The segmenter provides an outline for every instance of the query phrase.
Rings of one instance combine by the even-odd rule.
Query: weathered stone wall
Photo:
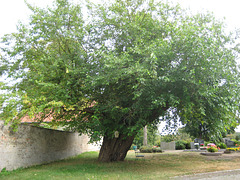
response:
[[[40,164],[63,159],[77,155],[84,152],[93,150],[97,150],[100,148],[87,143],[89,139],[86,135],[80,136],[76,133],[54,130],[46,129],[32,126],[28,125],[20,125],[17,132],[12,132],[10,126],[4,126],[4,122],[0,120],[0,172],[4,167],[8,170],[12,170],[17,168]]]
[[[175,150],[175,141],[171,142],[161,142],[161,149],[164,150]]]

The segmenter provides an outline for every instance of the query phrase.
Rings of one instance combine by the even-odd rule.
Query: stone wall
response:
[[[7,170],[11,170],[22,167],[26,167],[34,165],[41,164],[63,159],[77,155],[84,152],[89,151],[98,150],[100,147],[89,144],[88,143],[89,138],[86,135],[80,136],[76,133],[54,130],[47,129],[20,124],[17,132],[11,131],[10,125],[4,126],[4,121],[0,121],[0,172],[4,167]]]
[[[175,150],[175,141],[171,142],[161,142],[161,149],[164,150]]]

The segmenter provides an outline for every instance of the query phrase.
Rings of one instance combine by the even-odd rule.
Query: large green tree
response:
[[[214,121],[210,121],[210,119],[205,119],[204,117],[198,118],[200,117],[196,117],[195,119],[194,117],[194,121],[188,121],[185,125],[183,129],[183,132],[185,132],[192,136],[192,137],[197,138],[203,139],[207,141],[220,142],[222,141],[222,138],[226,137],[227,134],[231,134],[235,132],[236,127],[239,125],[238,122],[239,120],[236,121],[231,119],[233,117],[227,117],[229,118],[228,122],[227,120],[223,121],[223,120]]]
[[[238,50],[235,45],[235,37],[224,32],[223,24],[209,14],[190,15],[180,7],[158,2],[143,0],[117,0],[97,5],[86,3],[88,10],[88,15],[83,17],[80,5],[70,3],[66,0],[57,0],[52,8],[42,9],[28,5],[33,12],[29,25],[19,24],[18,33],[7,35],[3,38],[1,72],[9,75],[15,82],[4,86],[8,93],[2,97],[1,118],[8,122],[12,121],[17,122],[27,115],[41,120],[48,116],[52,116],[53,121],[61,121],[70,129],[89,134],[94,141],[104,137],[99,156],[99,161],[107,162],[124,160],[136,134],[145,125],[157,123],[160,116],[167,117],[166,112],[174,113],[182,122],[195,121],[195,117],[203,122],[226,122],[225,125],[235,122],[239,106],[238,92],[239,84],[239,74],[236,62]]]

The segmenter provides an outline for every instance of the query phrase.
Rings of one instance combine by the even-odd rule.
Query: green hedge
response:
[[[175,142],[175,146],[176,150],[179,150],[190,149],[191,147],[189,142],[183,140],[179,140]]]
[[[139,147],[141,148],[139,149],[141,153],[151,153],[162,152],[161,148],[159,147],[144,146],[141,146],[143,147]]]

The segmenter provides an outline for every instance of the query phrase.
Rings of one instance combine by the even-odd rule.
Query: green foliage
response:
[[[188,121],[185,127],[184,126],[184,131],[189,134],[194,138],[198,138],[203,139],[206,141],[219,142],[223,139],[222,138],[226,137],[228,133],[232,133],[238,124],[239,123],[234,122],[229,125],[230,124],[226,124],[227,122],[226,120],[225,122],[221,121],[217,122],[219,121],[213,123],[209,121],[210,122],[200,122],[200,121],[196,119],[195,121]]]
[[[177,136],[173,134],[167,134],[169,135],[162,136],[161,139],[162,142],[171,142],[176,140],[177,138]]]
[[[155,143],[154,145],[160,147],[161,143],[161,137],[159,135],[158,138]]]
[[[161,148],[159,147],[145,146],[141,146],[139,150],[140,150],[141,153],[155,153],[162,152]]]
[[[81,10],[84,3],[78,4],[72,4],[67,0],[56,0],[53,7],[46,9],[37,8],[27,4],[33,12],[28,25],[19,24],[17,33],[4,36],[2,40],[0,66],[0,74],[5,74],[16,83],[5,84],[1,89],[7,90],[5,94],[1,95],[0,118],[8,122],[19,123],[22,117],[28,116],[39,121],[51,115],[53,122],[62,121],[69,129],[91,135],[93,141],[103,136],[110,138],[114,137],[114,133],[118,131],[120,135],[135,136],[144,125],[157,124],[161,115],[165,120],[178,119],[188,127],[195,127],[191,131],[187,130],[190,134],[199,129],[205,137],[220,137],[227,129],[238,125],[239,99],[239,73],[236,62],[239,50],[235,43],[234,33],[226,34],[222,23],[218,21],[210,14],[202,14],[192,15],[183,10],[178,6],[172,6],[166,3],[141,0],[118,0],[96,5],[87,2],[89,19],[84,19]]]
[[[153,147],[152,149],[154,153],[159,153],[163,152],[160,147]]]
[[[204,146],[207,146],[207,144],[212,143],[208,141],[204,141]]]
[[[181,129],[178,129],[176,136],[177,134],[177,140],[183,140],[188,142],[192,142],[194,138],[192,138],[189,134],[185,132],[184,128],[179,128]]]
[[[240,141],[240,135],[238,134],[237,133],[235,139],[238,141]]]
[[[218,149],[215,147],[212,146],[206,149],[208,150],[206,151],[211,152],[218,152]]]
[[[183,140],[179,140],[175,142],[175,146],[176,150],[181,150],[188,149],[192,148],[190,146],[190,142],[188,142]]]
[[[227,145],[225,143],[221,142],[217,144],[217,148],[218,147],[222,149],[226,149],[227,147]]]
[[[176,134],[169,134],[161,137],[161,141],[165,142],[178,141],[184,141],[186,143],[186,147],[187,149],[190,148],[190,142],[194,141],[193,140],[190,136],[189,134],[185,133],[184,128],[181,128],[181,130],[180,128]]]
[[[150,146],[141,146],[143,147],[139,147],[141,148],[139,149],[141,153],[152,153],[153,152],[153,148]]]
[[[240,141],[239,141],[235,139],[231,139],[231,141],[233,141],[235,145],[238,144],[236,145],[240,144]]]
[[[147,139],[148,145],[152,145],[152,146],[156,145],[156,146],[158,145],[159,147],[160,143],[161,142],[157,143],[157,139],[161,138],[157,135],[158,129],[157,131],[157,126],[152,125],[148,125],[150,126],[147,126]],[[141,129],[137,134],[134,139],[133,144],[137,145],[139,147],[143,146],[143,129]]]
[[[176,141],[175,147],[177,151],[178,150],[186,149],[185,144],[183,141]]]
[[[0,172],[2,174],[6,174],[7,172],[6,168],[3,168]]]
[[[226,138],[233,139],[235,138],[235,134],[231,133],[229,134],[228,135],[227,133]]]

